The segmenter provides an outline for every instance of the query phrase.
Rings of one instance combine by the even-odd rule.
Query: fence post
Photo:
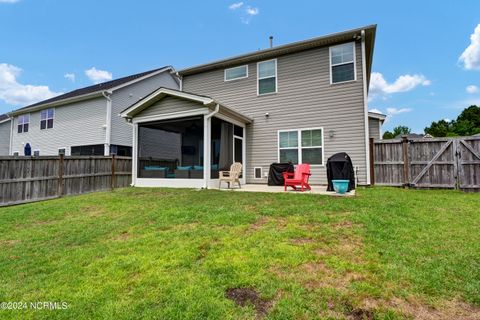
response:
[[[403,134],[402,138],[402,142],[403,162],[403,184],[404,188],[408,188],[410,184],[409,179],[409,168],[408,149],[408,136]]]
[[[115,159],[115,155],[112,155],[111,170],[111,175],[112,173],[111,180],[111,189],[114,190],[116,186],[115,171],[115,167],[116,163]]]
[[[62,197],[63,193],[63,185],[64,167],[64,154],[60,154],[59,157],[59,164],[58,183],[58,196],[61,197]]]
[[[369,138],[369,144],[370,162],[370,182],[371,186],[374,186],[375,184],[375,176],[374,163],[375,159],[374,144],[374,138]]]

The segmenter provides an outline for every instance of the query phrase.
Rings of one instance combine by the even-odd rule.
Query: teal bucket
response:
[[[334,191],[340,194],[344,194],[347,192],[349,185],[350,180],[332,180]]]

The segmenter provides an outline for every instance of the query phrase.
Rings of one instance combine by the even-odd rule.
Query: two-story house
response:
[[[5,156],[9,155],[10,142],[11,130],[11,122],[9,117],[5,114],[1,114],[0,117],[0,156]]]
[[[242,180],[247,183],[266,183],[269,165],[276,162],[309,163],[312,168],[311,183],[316,184],[326,184],[326,160],[336,152],[347,152],[354,163],[358,184],[370,185],[369,162],[369,137],[379,137],[384,115],[368,114],[368,92],[375,38],[376,25],[365,27],[257,51],[180,70],[181,86],[180,91],[161,88],[124,110],[120,115],[134,124],[133,173],[133,184],[139,186],[161,186],[210,187],[218,185],[218,170],[227,170],[232,162],[241,162],[244,168]]]
[[[132,143],[132,126],[118,116],[123,109],[160,87],[179,89],[179,79],[173,67],[169,66],[128,76],[75,90],[16,110],[8,114],[12,120],[8,151],[10,155],[17,153],[23,156],[25,144],[30,143],[33,155],[36,151],[39,155],[56,155],[63,151],[67,155],[107,155],[111,153],[130,156]]]

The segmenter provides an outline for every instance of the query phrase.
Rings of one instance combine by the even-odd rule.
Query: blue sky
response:
[[[410,126],[413,130],[419,132],[434,119],[454,119],[463,108],[475,103],[480,104],[480,26],[480,2],[476,1],[340,1],[229,1],[120,1],[0,0],[0,114],[44,98],[91,84],[171,64],[177,69],[267,47],[269,34],[274,36],[274,44],[278,45],[370,24],[378,24],[369,107],[390,114],[385,129],[401,124]]]

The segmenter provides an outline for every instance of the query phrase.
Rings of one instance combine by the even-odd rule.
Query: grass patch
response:
[[[133,319],[137,318],[168,319],[300,319],[349,318],[402,319],[406,317],[480,319],[480,226],[479,211],[480,195],[449,191],[426,191],[379,188],[360,189],[352,199],[311,195],[224,192],[209,190],[127,188],[110,192],[90,194],[0,209],[0,301],[47,301],[68,302],[68,308],[63,310],[0,310],[0,318],[71,319]]]

